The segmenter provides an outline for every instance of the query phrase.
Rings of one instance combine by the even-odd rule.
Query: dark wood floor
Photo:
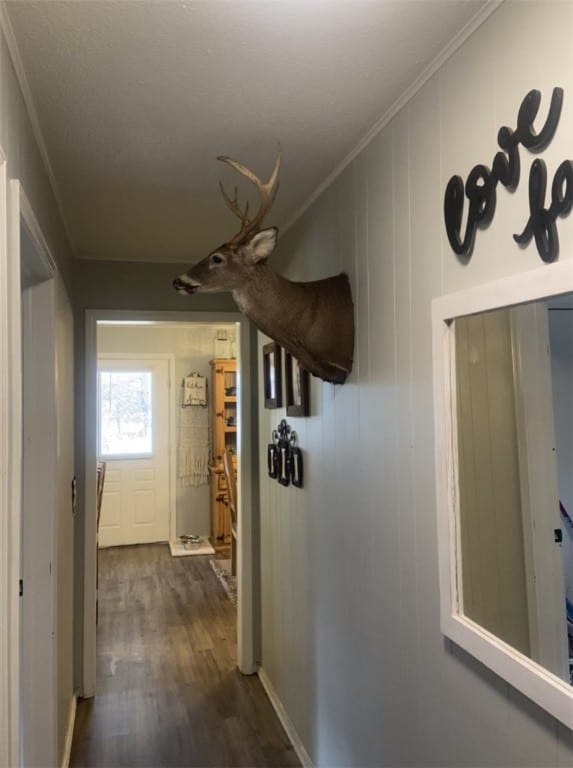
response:
[[[100,552],[99,577],[100,588],[97,671],[97,694],[94,700],[79,701],[71,757],[71,767],[129,768],[175,766],[277,766],[299,766],[298,759],[256,676],[242,676],[235,667],[236,641],[236,613],[209,565],[209,557],[172,558],[165,544],[106,549]]]

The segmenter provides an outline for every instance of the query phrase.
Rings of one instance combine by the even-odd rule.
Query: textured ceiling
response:
[[[104,2],[43,1],[7,3],[10,17],[56,181],[56,187],[77,257],[156,261],[196,261],[233,233],[236,224],[217,191],[220,177],[232,188],[234,174],[215,160],[217,154],[233,155],[264,177],[270,172],[279,140],[284,148],[281,187],[269,224],[285,225],[387,110],[472,17],[486,4],[485,0],[297,0]]]

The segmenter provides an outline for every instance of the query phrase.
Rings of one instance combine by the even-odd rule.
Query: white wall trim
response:
[[[14,527],[18,526],[22,549],[21,576],[24,582],[24,597],[19,606],[21,622],[19,683],[21,687],[20,702],[22,727],[21,736],[21,753],[26,762],[35,763],[42,760],[57,762],[58,725],[57,720],[57,647],[58,637],[57,614],[57,524],[56,483],[57,427],[55,325],[56,321],[55,264],[39,225],[22,187],[18,181],[11,181],[12,208],[19,210],[19,220],[12,222],[19,242],[14,245],[14,268],[19,273],[33,262],[36,281],[32,286],[20,285],[21,322],[19,329],[21,357],[19,364],[22,389],[19,423],[25,443],[25,449],[20,451],[20,479],[22,490],[18,507],[14,506]],[[31,513],[42,508],[42,520],[33,520]],[[38,669],[33,673],[33,663],[38,664]],[[38,482],[30,483],[31,476]]]
[[[421,89],[426,83],[488,18],[505,0],[489,0],[474,16],[448,43],[426,68],[376,122],[348,154],[316,189],[280,230],[285,234],[311,206],[345,169],[406,105]]]
[[[7,630],[1,634],[0,673],[2,677],[2,690],[0,730],[0,750],[3,764],[17,766],[21,763],[23,746],[21,677],[22,671],[22,604],[19,595],[19,582],[22,577],[21,547],[22,543],[22,369],[21,260],[21,230],[24,226],[35,248],[35,257],[41,262],[40,269],[46,280],[54,277],[55,271],[54,263],[31,208],[19,182],[13,179],[7,184],[5,163],[0,163],[0,290],[4,298],[1,304],[3,312],[0,318],[0,419],[1,423],[0,448],[0,471],[2,475],[2,492],[0,496],[1,558],[0,586],[2,590],[2,604],[6,613],[1,623]],[[45,701],[41,695],[37,702],[48,725],[49,738],[55,736],[55,701]],[[47,673],[50,691],[55,691],[55,657],[48,647]],[[52,292],[42,299],[52,318]],[[50,612],[50,636],[55,629]],[[49,420],[54,408],[48,408],[47,412]],[[48,336],[52,329],[51,324],[45,328]],[[52,743],[43,745],[49,753]],[[50,549],[50,556],[53,563],[53,553]]]
[[[57,271],[56,263],[53,257],[49,246],[45,238],[41,227],[25,192],[21,184],[19,184],[20,207],[21,223],[25,228],[33,241],[44,271],[54,277]]]
[[[37,144],[60,215],[70,245],[75,252],[74,243],[64,213],[64,208],[60,191],[40,124],[28,79],[16,38],[4,0],[0,0],[0,29],[5,39],[29,119],[33,135]]]
[[[71,753],[77,706],[77,699],[75,693],[70,700],[69,712],[66,732],[62,757],[61,764],[61,768],[69,768]]]
[[[261,667],[258,671],[258,676],[269,699],[283,727],[286,732],[301,763],[304,768],[314,768],[312,761],[305,748],[295,728],[293,723],[285,709],[265,670]]]
[[[22,744],[20,675],[21,665],[21,603],[19,595],[19,581],[21,577],[21,483],[22,461],[22,370],[21,347],[20,216],[19,182],[10,180],[7,201],[7,231],[8,237],[7,256],[8,360],[8,385],[9,405],[7,437],[9,441],[7,490],[8,494],[8,540],[9,560],[8,564],[9,658],[9,708],[10,726],[9,765],[20,766]]]
[[[10,592],[9,527],[9,496],[8,492],[9,460],[11,445],[9,426],[10,392],[9,363],[10,355],[9,346],[8,269],[7,224],[7,191],[6,158],[0,147],[0,765],[10,765],[10,691],[9,687],[10,673],[10,605],[9,596]]]
[[[253,539],[252,517],[259,512],[253,508],[252,476],[253,470],[251,458],[252,442],[257,439],[257,431],[250,428],[252,422],[250,362],[249,321],[238,312],[197,312],[106,310],[87,310],[85,333],[85,457],[84,510],[85,518],[84,543],[83,644],[83,660],[81,678],[81,695],[86,698],[94,696],[96,691],[96,563],[97,559],[96,538],[96,472],[91,470],[96,466],[96,415],[97,321],[146,321],[199,323],[213,325],[220,323],[236,323],[240,327],[238,356],[241,372],[240,409],[241,418],[238,434],[241,468],[239,476],[239,490],[240,508],[239,515],[237,645],[237,664],[242,674],[256,673],[255,646],[255,616],[253,572],[253,557],[258,556]]]

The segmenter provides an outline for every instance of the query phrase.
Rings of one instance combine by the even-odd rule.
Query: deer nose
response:
[[[185,274],[173,280],[173,286],[175,290],[182,294],[192,294],[198,289],[198,285],[190,280],[186,274]]]

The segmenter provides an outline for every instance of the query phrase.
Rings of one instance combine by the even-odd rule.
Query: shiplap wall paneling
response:
[[[534,244],[520,250],[511,239],[528,217],[527,182],[532,156],[522,150],[522,180],[515,194],[499,189],[497,213],[489,229],[478,231],[474,256],[468,266],[462,266],[449,247],[443,226],[442,205],[445,183],[454,172],[466,177],[476,163],[492,163],[499,126],[515,127],[520,103],[531,87],[543,90],[542,117],[554,84],[573,96],[572,45],[573,5],[568,3],[518,3],[507,1],[453,56],[319,198],[281,242],[278,259],[291,279],[313,279],[345,269],[350,274],[357,320],[355,369],[342,389],[312,379],[313,414],[306,425],[307,479],[294,513],[289,496],[261,474],[263,566],[263,665],[315,765],[570,765],[573,755],[572,735],[440,633],[434,465],[430,301],[437,296],[540,265]],[[552,168],[571,154],[572,118],[567,104],[554,141],[545,155]],[[306,659],[292,657],[288,637],[300,631],[300,622],[310,635]],[[572,218],[558,221],[563,258],[569,258]],[[297,549],[292,562],[285,562],[286,542],[301,540],[311,530],[311,547]],[[300,590],[303,573],[310,598],[295,605],[282,597]],[[282,414],[260,411],[267,444],[268,429]]]
[[[417,742],[415,760],[423,764],[425,750],[430,750],[438,763],[445,764],[451,751],[450,738],[443,735],[449,732],[447,673],[441,664],[427,664],[428,657],[439,658],[443,652],[443,640],[439,631],[439,604],[438,575],[434,553],[428,543],[437,541],[435,502],[428,490],[434,486],[434,463],[428,461],[428,447],[433,445],[433,393],[426,380],[432,369],[432,351],[429,309],[432,298],[442,291],[441,213],[442,204],[440,195],[434,192],[439,181],[441,154],[438,150],[441,120],[439,80],[433,77],[408,105],[410,176],[412,180],[410,196],[411,244],[412,359],[413,447],[411,465],[413,493],[416,575],[417,581],[416,628],[416,681],[414,686],[419,702],[435,701],[437,706],[424,707],[417,720],[421,735]]]
[[[394,552],[399,536],[400,523],[397,505],[397,487],[394,481],[398,468],[396,449],[398,434],[398,421],[394,406],[396,367],[395,305],[394,292],[396,267],[394,255],[395,231],[395,211],[394,182],[396,171],[393,161],[393,131],[387,131],[375,139],[367,150],[368,198],[368,258],[370,283],[370,382],[361,388],[361,397],[368,396],[368,404],[363,408],[366,427],[361,434],[360,455],[368,458],[368,468],[360,497],[366,492],[369,507],[366,534],[372,554],[366,572],[362,574],[363,586],[370,607],[371,623],[368,660],[370,675],[366,688],[369,701],[378,698],[379,708],[366,716],[370,752],[378,739],[384,740],[384,760],[398,764],[401,756],[400,721],[402,708],[393,706],[392,701],[400,702],[401,692],[401,670],[397,664],[387,664],[385,660],[391,658],[399,636],[400,606],[398,591],[395,587],[396,579]],[[384,696],[377,695],[380,690],[387,691]]]

